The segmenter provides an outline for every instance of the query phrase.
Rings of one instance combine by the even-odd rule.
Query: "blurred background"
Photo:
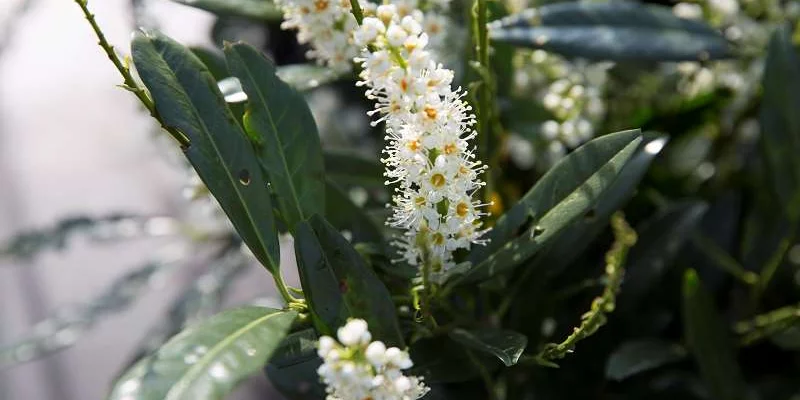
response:
[[[175,216],[182,211],[186,178],[168,140],[152,140],[157,131],[134,97],[117,86],[122,79],[105,56],[77,6],[70,0],[1,0],[0,5],[0,244],[9,239],[14,233],[51,227],[60,220],[82,216],[97,218],[121,213],[148,216]],[[69,239],[68,250],[44,253],[27,262],[0,257],[0,343],[16,342],[36,329],[51,341],[45,348],[67,345],[79,339],[74,346],[51,357],[0,370],[0,399],[58,400],[99,399],[106,394],[112,379],[133,356],[150,328],[163,318],[182,288],[198,274],[196,267],[154,274],[130,292],[148,292],[127,304],[119,304],[122,311],[95,323],[87,316],[69,317],[71,310],[76,312],[119,279],[138,270],[156,255],[174,250],[175,241],[155,225],[155,231],[142,235],[132,233],[130,240],[94,244],[91,240]],[[210,44],[211,14],[163,0],[148,2],[146,22],[186,44]],[[90,4],[111,43],[122,53],[129,54],[128,42],[136,23],[134,2],[127,0],[102,0]],[[252,266],[234,283],[227,298],[232,303],[268,295],[273,285],[268,275]],[[62,314],[73,322],[58,326],[35,325],[51,316]],[[263,395],[265,380],[252,383],[256,389],[243,387],[235,398],[247,399],[255,389]],[[39,346],[19,348],[16,357],[25,358]]]

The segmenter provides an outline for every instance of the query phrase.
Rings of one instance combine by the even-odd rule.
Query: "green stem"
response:
[[[148,96],[145,90],[137,84],[129,69],[119,58],[116,54],[112,46],[110,45],[96,21],[94,15],[88,10],[88,0],[75,0],[83,12],[85,17],[91,26],[98,39],[98,43],[105,52],[107,56],[122,76],[124,83],[124,88],[135,94],[139,100],[149,112],[153,118],[157,120],[166,131],[184,148],[189,146],[189,141],[187,137],[175,129],[166,125],[159,117],[153,101]]]
[[[707,237],[701,234],[697,234],[692,237],[693,242],[697,248],[713,261],[715,265],[721,269],[747,285],[756,285],[760,277],[751,271],[746,270],[738,261],[718,246],[711,240]]]
[[[477,86],[477,94],[475,92],[478,139],[477,154],[479,160],[490,164],[491,146],[491,107],[492,95],[491,68],[489,58],[488,19],[488,13],[487,0],[476,0],[472,11],[475,48],[476,52],[476,61],[481,81]],[[487,204],[491,201],[494,188],[491,169],[484,178],[487,184],[485,190],[483,190],[482,197]]]
[[[363,21],[363,11],[360,6],[358,0],[350,0],[351,7],[351,11],[352,13],[356,19],[359,25],[361,25]]]
[[[297,299],[290,294],[289,290],[282,277],[280,271],[275,272],[277,273],[272,274],[275,284],[280,294],[286,303],[289,304],[297,302]]]
[[[606,255],[606,274],[607,282],[603,292],[600,297],[595,298],[589,311],[583,315],[581,323],[562,343],[551,343],[545,346],[540,353],[531,358],[539,363],[546,363],[550,360],[563,358],[572,351],[578,342],[594,334],[606,321],[606,314],[610,312],[615,308],[616,296],[620,288],[624,274],[624,265],[629,249],[636,243],[636,233],[627,223],[621,213],[617,213],[612,218],[611,224],[614,232],[615,241],[611,248]]]
[[[800,304],[783,307],[755,317],[749,320],[739,322],[734,325],[734,331],[738,334],[743,336],[740,345],[749,345],[764,338],[774,335],[792,326],[798,321],[800,321]]]
[[[784,260],[785,256],[795,239],[797,225],[793,220],[789,233],[781,242],[766,264],[761,270],[758,281],[755,285],[752,292],[752,302],[755,307],[766,289],[777,270]]]

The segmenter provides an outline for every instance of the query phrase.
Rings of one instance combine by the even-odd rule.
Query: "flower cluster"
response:
[[[436,63],[427,48],[429,37],[423,30],[420,16],[414,13],[403,16],[395,5],[382,5],[377,8],[375,17],[366,17],[354,36],[356,43],[364,49],[359,60],[362,68],[360,85],[367,87],[366,96],[377,103],[369,115],[378,116],[372,124],[385,123],[387,145],[383,161],[387,168],[388,184],[398,184],[393,200],[394,212],[388,224],[406,230],[405,235],[395,243],[400,248],[403,258],[412,265],[427,265],[434,274],[453,266],[452,251],[459,249],[467,249],[474,243],[481,243],[481,204],[472,197],[483,184],[477,177],[484,168],[476,159],[468,143],[477,133],[471,128],[475,121],[471,108],[463,99],[464,91],[452,89],[453,72]]]
[[[422,397],[430,390],[423,383],[421,378],[413,376],[405,376],[402,371],[409,368],[413,365],[408,353],[395,347],[386,347],[381,341],[371,341],[371,335],[364,320],[352,319],[337,331],[338,343],[333,337],[321,336],[318,345],[318,354],[323,360],[323,364],[317,369],[318,374],[327,387],[327,400],[360,400],[364,399],[383,400],[414,400]]]
[[[522,168],[530,168],[538,164],[542,169],[547,169],[564,156],[568,149],[573,149],[592,138],[595,133],[595,126],[604,118],[606,109],[602,96],[606,80],[607,63],[598,63],[592,64],[579,60],[569,61],[557,55],[548,53],[542,50],[536,50],[527,54],[523,52],[516,61],[518,67],[515,78],[516,85],[521,94],[538,90],[538,100],[544,109],[553,117],[543,122],[533,134],[533,140],[527,140],[519,135],[511,135],[506,145],[512,161]]]
[[[339,72],[350,72],[352,68],[352,60],[359,55],[360,49],[353,41],[353,35],[358,25],[352,13],[350,0],[275,0],[284,13],[285,19],[281,26],[284,29],[296,29],[298,41],[303,44],[310,44],[311,48],[307,53],[308,57]],[[449,8],[449,0],[396,0],[395,3],[398,14],[402,16],[413,15],[423,22],[425,29],[431,36],[431,45],[442,50],[450,21],[443,15]],[[358,0],[365,15],[374,15],[377,6],[373,3],[365,0]]]

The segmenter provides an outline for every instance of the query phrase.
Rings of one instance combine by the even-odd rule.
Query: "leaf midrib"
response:
[[[207,366],[206,360],[214,360],[216,355],[238,338],[246,333],[255,326],[259,325],[274,316],[282,315],[284,313],[279,311],[270,313],[262,317],[247,324],[241,328],[236,330],[230,335],[226,336],[223,340],[219,342],[196,363],[190,367],[178,382],[178,384],[173,386],[167,393],[164,398],[165,400],[178,399],[189,389],[190,385],[196,378],[196,374]]]
[[[266,100],[261,89],[250,70],[249,66],[236,48],[232,49],[237,53],[237,56],[242,64],[243,70],[252,84],[262,107],[266,114],[270,125],[272,128],[272,135],[278,144],[279,152],[279,158],[284,169],[292,198],[294,201],[294,205],[298,212],[301,218],[305,219],[305,214],[300,206],[300,202],[284,152],[283,143],[277,131],[277,127],[274,122],[271,111],[266,105]]]

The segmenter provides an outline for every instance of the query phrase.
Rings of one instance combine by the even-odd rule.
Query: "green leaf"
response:
[[[699,61],[729,57],[730,51],[727,41],[715,30],[701,22],[680,18],[674,15],[668,7],[642,4],[634,2],[602,2],[598,3],[562,2],[526,10],[489,24],[490,36],[493,40],[531,48],[543,49],[571,57],[619,61]]]
[[[637,226],[638,242],[631,250],[628,260],[628,272],[620,296],[620,306],[626,310],[631,310],[636,307],[642,297],[646,296],[670,265],[684,244],[691,236],[695,228],[705,214],[708,208],[705,202],[698,201],[686,201],[670,205],[649,219]]]
[[[370,243],[382,246],[384,245],[383,235],[374,221],[365,213],[363,209],[355,205],[345,192],[344,192],[332,182],[328,181],[326,185],[326,212],[327,218],[331,224],[341,231],[348,231],[352,236],[352,243]]]
[[[229,16],[239,16],[262,20],[278,20],[282,18],[282,13],[278,6],[271,0],[172,0],[178,3],[194,7],[208,11],[218,15]]]
[[[214,195],[240,235],[259,261],[274,273],[278,269],[279,251],[278,240],[267,181],[263,175],[257,158],[241,127],[226,105],[214,79],[201,61],[186,48],[169,38],[157,33],[137,33],[132,44],[132,55],[139,75],[152,96],[159,116],[163,122],[187,135],[191,143],[184,153],[210,191]]]
[[[770,182],[781,206],[785,208],[791,219],[797,219],[800,208],[800,158],[796,155],[800,154],[800,84],[800,58],[793,47],[791,29],[787,26],[781,26],[775,32],[770,42],[763,77],[764,94],[761,107],[760,118],[761,129],[760,144]]]
[[[321,217],[313,216],[309,222],[304,222],[298,225],[295,241],[295,247],[302,285],[317,329],[326,334],[332,334],[336,328],[344,325],[348,317],[361,318],[367,321],[374,337],[391,345],[403,347],[403,339],[399,327],[395,307],[388,290],[355,249],[337,230]]]
[[[295,64],[278,67],[276,73],[280,79],[298,90],[303,91],[318,87],[334,81],[342,77],[341,74],[329,68],[314,64],[308,63],[306,64]]]
[[[721,400],[730,400],[743,399],[745,393],[741,375],[734,352],[735,348],[730,337],[727,325],[715,308],[713,300],[702,286],[697,273],[690,268],[684,275],[683,290],[683,311],[685,335],[688,346],[699,366],[700,371],[714,398]]]
[[[668,141],[668,137],[664,135],[650,134],[646,133],[637,151],[625,165],[612,185],[597,199],[593,214],[579,220],[554,239],[527,268],[544,268],[554,272],[571,263],[591,244],[594,239],[608,224],[609,219],[613,213],[621,208],[633,194],[638,184],[647,171],[654,158],[659,154]]]
[[[353,185],[367,187],[385,187],[384,166],[376,160],[370,160],[354,152],[336,151],[326,151],[324,155],[325,166],[328,178],[341,185]]]
[[[253,47],[243,44],[230,44],[224,49],[231,73],[239,79],[248,97],[248,105],[244,120],[245,128],[251,135],[263,138],[263,145],[259,146],[259,160],[266,170],[273,191],[277,196],[279,209],[290,229],[313,214],[323,214],[325,210],[324,170],[321,147],[314,119],[302,95],[283,82],[275,74],[277,68]]]
[[[272,384],[285,396],[290,399],[304,399],[313,400],[325,398],[325,387],[320,381],[316,371],[322,362],[316,352],[316,344],[318,337],[314,329],[306,329],[301,331],[290,334],[284,338],[266,368],[266,372]]]
[[[190,327],[170,340],[152,356],[139,362],[115,384],[109,399],[156,399],[161,400],[184,399],[221,399],[227,394],[243,379],[261,370],[288,331],[298,313],[291,311],[281,311],[258,307],[248,306],[223,312],[206,321]]]
[[[686,355],[686,351],[683,347],[656,339],[642,339],[625,343],[616,349],[612,354],[608,362],[606,369],[606,376],[612,379],[619,381],[626,379],[630,377],[683,359]]]
[[[458,284],[481,281],[512,269],[529,258],[551,240],[592,209],[600,198],[613,184],[642,141],[640,130],[630,130],[607,135],[588,142],[566,157],[545,174],[521,200],[499,219],[497,223],[487,236],[489,244],[485,246],[475,246],[468,259],[474,265],[454,281]],[[521,228],[526,230],[517,236]]]
[[[517,332],[505,330],[495,330],[491,329],[475,330],[455,329],[448,335],[454,340],[468,347],[484,353],[487,353],[495,356],[499,359],[507,366],[511,366],[517,363],[527,345],[527,337]]]

